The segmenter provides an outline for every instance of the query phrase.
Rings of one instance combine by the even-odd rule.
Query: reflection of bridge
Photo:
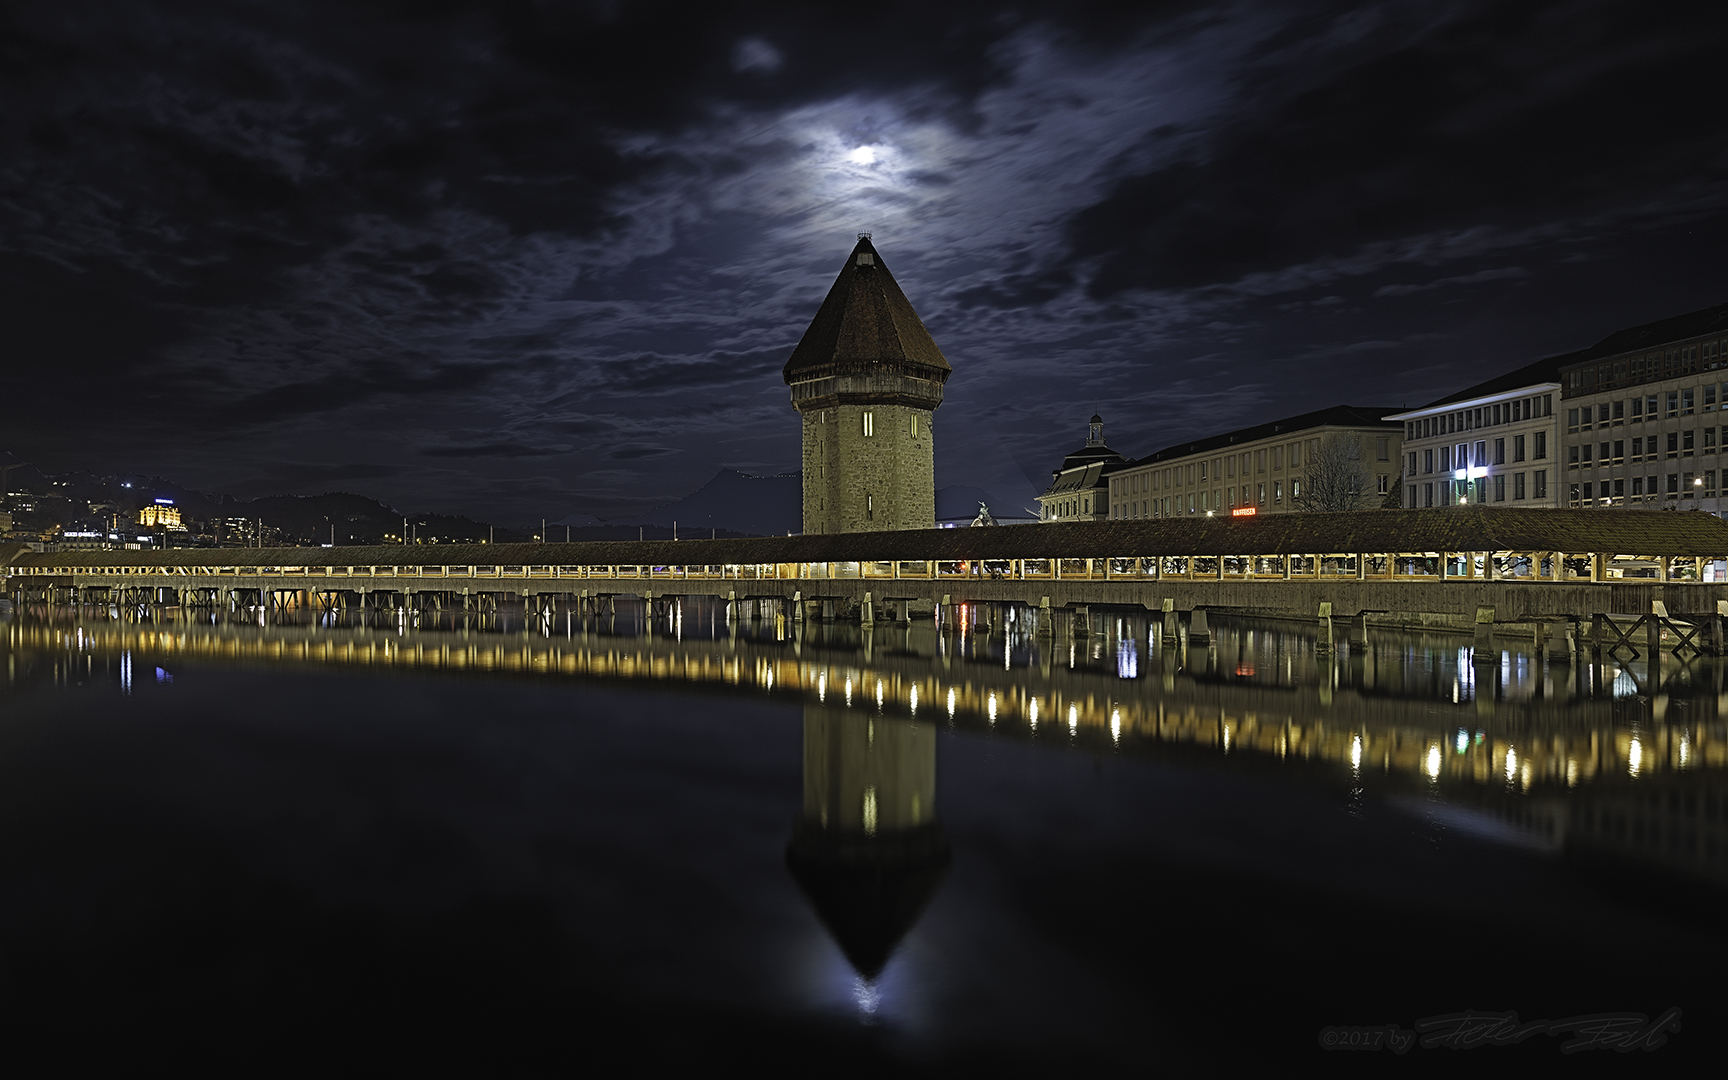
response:
[[[1718,664],[1665,662],[1661,687],[1612,661],[1576,667],[1505,649],[1487,664],[1454,645],[1387,630],[1326,656],[1309,635],[1239,624],[1221,626],[1212,647],[1163,647],[1159,627],[1128,619],[1096,620],[1102,633],[1037,642],[1026,632],[1028,611],[966,608],[945,628],[801,628],[784,620],[730,625],[730,637],[680,640],[677,606],[660,634],[619,638],[584,628],[595,621],[540,621],[536,632],[514,634],[163,622],[80,620],[74,627],[26,620],[9,628],[13,650],[144,653],[166,663],[187,658],[698,682],[801,695],[819,704],[969,725],[996,733],[1121,751],[1175,743],[1225,755],[1243,752],[1290,764],[1308,763],[1429,783],[1564,790],[1579,784],[1641,780],[1671,772],[1728,768],[1728,734],[1717,711]]]
[[[861,870],[846,860],[884,858],[909,875],[880,896],[882,922],[855,924],[868,909],[829,909],[823,914],[861,970],[877,963],[894,937],[887,911],[932,883],[943,853],[939,835],[919,832],[935,796],[916,744],[891,763],[850,767],[852,743],[906,730],[900,723],[939,724],[1095,752],[1179,757],[1443,799],[1442,804],[1492,818],[1565,849],[1643,860],[1728,883],[1728,738],[1720,661],[1663,662],[1654,681],[1642,666],[1547,664],[1531,653],[1503,650],[1495,663],[1480,663],[1451,640],[1387,631],[1325,655],[1310,633],[1234,621],[1218,627],[1211,647],[1163,647],[1155,621],[1096,617],[1088,635],[1040,640],[1025,631],[1027,611],[964,608],[943,628],[801,627],[783,620],[726,624],[719,639],[680,638],[682,604],[650,634],[619,638],[571,620],[510,634],[414,629],[395,619],[384,629],[98,619],[12,621],[3,643],[11,678],[87,678],[103,669],[121,679],[121,656],[170,667],[197,660],[702,683],[742,692],[797,696],[806,702],[807,749],[825,744],[840,754],[826,780],[807,770],[804,854],[834,860],[829,877],[804,882],[813,895]],[[860,842],[867,787],[876,788],[877,824],[893,845]],[[819,844],[822,807],[829,805],[840,833]]]
[[[331,609],[383,607],[473,611],[519,604],[530,610],[605,611],[617,596],[708,596],[781,605],[795,621],[809,613],[907,620],[915,609],[952,601],[1079,607],[1095,605],[1251,611],[1311,617],[1327,602],[1336,614],[1438,615],[1447,626],[1487,618],[1501,622],[1571,620],[1600,613],[1648,614],[1655,599],[1675,613],[1712,612],[1727,593],[1728,526],[1710,515],[1457,508],[1452,510],[1283,515],[1256,520],[1180,519],[750,539],[566,544],[75,552],[37,553],[14,547],[0,554],[9,592],[17,599],[135,605],[166,603],[224,608],[294,604]]]

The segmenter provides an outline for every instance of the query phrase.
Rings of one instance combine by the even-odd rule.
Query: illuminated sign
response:
[[[1257,508],[1252,506],[1247,506],[1236,508],[1231,510],[1231,517],[1242,517],[1255,516],[1257,513]]]

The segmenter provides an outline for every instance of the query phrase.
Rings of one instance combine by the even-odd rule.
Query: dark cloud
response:
[[[418,451],[421,455],[431,457],[472,458],[490,457],[503,458],[514,458],[550,456],[569,452],[565,449],[534,446],[514,441],[502,441],[475,445],[447,445],[425,448]]]
[[[675,454],[679,452],[676,448],[653,446],[628,446],[615,449],[606,455],[611,460],[643,460]]]
[[[1255,72],[1249,84],[1256,100],[1186,158],[1119,180],[1104,198],[1074,214],[1069,227],[1072,258],[1099,262],[1088,289],[1099,297],[1132,288],[1183,288],[1235,281],[1244,275],[1354,254],[1371,244],[1394,242],[1441,230],[1510,229],[1669,204],[1677,210],[1702,196],[1718,201],[1728,168],[1728,129],[1716,121],[1723,22],[1717,5],[1679,3],[1654,20],[1636,4],[1496,0],[1463,7],[1463,14],[1425,33],[1398,17],[1358,48],[1365,54],[1336,69],[1305,65]]]
[[[1129,452],[1331,402],[1342,386],[1385,401],[1424,393],[1728,295],[1720,265],[1728,133],[1714,114],[1724,37],[1715,5],[1645,6],[1603,0],[1192,4],[886,3],[858,12],[808,3],[379,4],[66,1],[0,10],[0,315],[5,351],[8,447],[51,470],[139,471],[244,494],[363,479],[386,501],[509,518],[637,506],[649,493],[693,491],[721,460],[797,468],[797,423],[778,375],[859,229],[875,229],[878,246],[956,368],[940,415],[939,481],[1019,493],[1077,438],[1094,407],[1112,412],[1112,441]]]

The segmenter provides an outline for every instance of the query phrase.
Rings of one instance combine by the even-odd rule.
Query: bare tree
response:
[[[1379,505],[1382,498],[1377,491],[1375,478],[1363,456],[1359,437],[1333,433],[1322,438],[1317,449],[1310,454],[1305,470],[1304,490],[1297,503],[1299,509],[1307,511],[1355,511]]]

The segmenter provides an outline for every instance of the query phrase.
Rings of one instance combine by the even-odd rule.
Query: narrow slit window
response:
[[[873,411],[867,410],[862,413],[862,429],[864,437],[870,437],[874,435]]]

